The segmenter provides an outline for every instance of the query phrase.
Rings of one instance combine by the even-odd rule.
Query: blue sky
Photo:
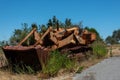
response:
[[[13,33],[14,29],[22,28],[21,24],[24,23],[28,23],[29,27],[32,23],[41,24],[45,24],[49,21],[47,20],[51,18],[55,15],[60,21],[65,22],[63,21],[67,18],[70,18],[75,25],[81,21],[83,22],[83,26],[87,26],[95,28],[100,34],[104,39],[109,35],[111,35],[113,31],[120,28],[120,0],[0,0],[0,41],[3,40],[8,40],[9,38]]]

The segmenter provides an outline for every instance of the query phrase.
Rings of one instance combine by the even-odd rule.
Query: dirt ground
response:
[[[112,56],[120,56],[120,45],[112,45],[114,46],[109,46],[108,49],[109,50],[108,53],[108,58],[110,55],[111,52],[112,54]]]
[[[23,74],[25,75],[22,74],[18,74],[20,75],[16,74],[12,74],[8,71],[2,71],[1,69],[0,74],[0,80],[39,80],[36,76],[32,75]]]

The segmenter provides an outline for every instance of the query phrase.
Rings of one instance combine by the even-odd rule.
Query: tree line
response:
[[[51,26],[54,28],[61,27],[65,28],[69,28],[75,26],[79,27],[81,30],[83,29],[87,29],[88,31],[95,32],[97,35],[97,40],[102,40],[102,39],[99,34],[95,28],[91,28],[87,26],[86,26],[83,28],[83,26],[82,22],[77,23],[79,24],[75,24],[70,20],[72,19],[66,18],[64,22],[62,22],[58,19],[56,18],[58,17],[54,16],[52,18],[48,20],[47,24],[43,24],[39,25],[32,23],[34,24],[31,24],[30,28],[27,23],[23,23],[22,26],[22,28],[20,29],[15,29],[13,33],[13,35],[11,35],[10,39],[7,41],[0,41],[0,45],[2,46],[7,45],[17,45],[26,35],[27,37],[27,35],[33,28],[37,28],[37,32],[40,33],[44,33],[50,25]],[[35,43],[34,36],[32,36],[28,38],[23,44],[24,45],[31,45]]]
[[[106,43],[111,45],[114,44],[120,44],[120,29],[116,30],[114,30],[111,36],[108,36],[105,40]]]

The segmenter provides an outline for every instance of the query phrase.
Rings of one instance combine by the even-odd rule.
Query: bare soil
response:
[[[109,46],[108,49],[109,50],[108,53],[108,58],[110,55],[110,51],[112,54],[112,56],[120,56],[120,45],[112,45],[114,46]]]

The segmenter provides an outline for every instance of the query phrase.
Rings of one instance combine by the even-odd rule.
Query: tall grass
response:
[[[18,65],[14,65],[14,67],[12,68],[14,72],[15,72],[19,74],[26,74],[24,73],[31,74],[35,74],[36,73],[34,69],[30,66],[29,66],[22,64],[20,65],[22,66]]]
[[[60,69],[64,69],[69,70],[69,71],[73,69],[75,65],[75,61],[70,59],[70,58],[67,57],[67,54],[62,54],[58,51],[57,50],[50,53],[50,59],[48,60],[47,65],[43,67],[42,72],[51,76],[52,76],[56,75],[59,71]]]
[[[100,58],[106,56],[106,55],[108,51],[105,44],[103,42],[99,41],[95,41],[92,45],[93,50],[93,54],[98,58]]]

